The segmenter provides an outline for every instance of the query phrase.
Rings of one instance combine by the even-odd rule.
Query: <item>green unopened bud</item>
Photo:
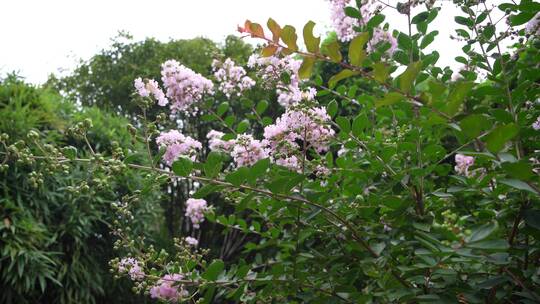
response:
[[[28,132],[27,137],[30,139],[38,139],[39,137],[39,133],[34,130],[32,130]]]
[[[84,127],[88,128],[92,128],[93,127],[93,123],[91,119],[87,118],[83,121]]]

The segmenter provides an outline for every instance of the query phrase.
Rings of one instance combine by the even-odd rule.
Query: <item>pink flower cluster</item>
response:
[[[167,132],[162,132],[159,137],[156,138],[157,145],[166,149],[165,153],[163,158],[168,165],[170,165],[181,156],[185,156],[190,158],[191,160],[195,160],[197,151],[202,148],[202,144],[198,141],[188,136],[185,136],[176,130],[172,130]]]
[[[166,96],[170,99],[171,103],[170,107],[173,113],[180,111],[184,111],[189,109],[189,112],[196,112],[197,108],[192,106],[201,101],[204,95],[207,94],[211,95],[214,93],[213,88],[213,83],[209,80],[201,75],[173,60],[169,60],[163,63],[161,73],[162,77],[162,81],[166,90]]]
[[[222,139],[223,135],[224,137],[224,133],[219,131],[213,130],[212,130],[207,134],[207,138],[209,139],[209,146],[210,150],[214,151],[227,152],[231,152],[234,146],[234,140],[229,140],[227,141]]]
[[[260,160],[268,157],[268,153],[266,149],[264,143],[258,140],[254,139],[252,135],[244,134],[238,136],[234,142],[234,146],[232,150],[231,155],[236,163],[238,167],[246,166],[250,166],[254,164]]]
[[[540,115],[532,125],[532,127],[533,129],[538,131],[539,129],[540,131]]]
[[[359,26],[368,22],[371,17],[371,13],[367,4],[363,5],[361,8],[361,14],[362,18],[358,19],[346,16],[345,11],[345,7],[355,5],[349,0],[328,0],[330,4],[331,18],[332,23],[337,36],[340,41],[345,42],[352,40],[358,33],[354,29],[355,26]]]
[[[234,61],[229,58],[227,58],[223,63],[217,60],[213,60],[212,64],[214,75],[219,83],[218,90],[222,92],[229,98],[234,94],[240,96],[244,91],[249,89],[255,85],[255,81],[246,75],[246,71],[241,66],[236,66]]]
[[[474,157],[470,156],[466,156],[462,154],[456,154],[455,159],[456,164],[455,168],[454,168],[457,173],[461,175],[468,176],[469,174],[469,170],[468,172],[469,167],[473,165],[474,163]]]
[[[129,257],[128,258],[124,258],[119,262],[118,269],[120,273],[127,273],[129,274],[131,279],[134,280],[142,280],[145,276],[145,274],[140,264],[136,259]]]
[[[198,242],[199,243],[197,239],[189,236],[184,239],[186,243],[190,246],[194,247],[198,246]]]
[[[252,135],[244,134],[238,135],[236,139],[226,141],[222,139],[223,133],[213,130],[208,133],[210,150],[229,153],[238,167],[245,166],[250,166],[262,159],[270,157],[273,162],[296,171],[302,171],[302,149],[313,149],[319,153],[328,150],[330,141],[335,133],[329,123],[331,119],[323,107],[308,107],[304,105],[294,105],[286,109],[285,113],[277,119],[275,123],[264,128],[264,140],[255,140]]]
[[[392,34],[379,28],[375,28],[373,31],[373,35],[372,39],[368,42],[367,47],[367,51],[369,52],[373,52],[376,48],[378,44],[383,42],[387,42],[390,44],[390,48],[386,51],[386,54],[391,57],[396,50],[398,45],[397,39],[391,35]]]
[[[271,88],[274,86],[277,88],[278,102],[285,107],[298,103],[303,100],[313,101],[317,92],[316,89],[309,87],[304,90],[300,89],[300,79],[298,75],[298,71],[301,65],[301,61],[296,59],[289,55],[281,58],[276,56],[263,57],[253,54],[248,61],[248,67],[258,69],[258,75],[262,80],[266,88]],[[282,81],[282,74],[288,74],[290,79],[289,84]]]
[[[183,288],[185,287],[178,282],[182,281],[185,277],[181,274],[167,274],[160,279],[150,290],[150,294],[152,298],[157,299],[173,302],[178,302],[182,298],[186,297],[189,295],[188,291]]]
[[[192,223],[194,228],[197,229],[200,227],[200,222],[201,224],[204,220],[204,214],[208,209],[207,202],[203,199],[195,199],[191,198],[186,201],[186,209],[185,216],[189,217]]]
[[[140,77],[134,80],[134,85],[136,89],[138,94],[142,97],[148,97],[152,95],[156,101],[157,100],[158,105],[163,106],[167,105],[169,101],[168,100],[156,81],[151,79],[146,81],[146,84]]]
[[[302,149],[314,148],[317,152],[322,152],[328,150],[328,143],[335,133],[333,129],[329,126],[330,117],[326,112],[325,108],[312,108],[290,107],[282,116],[277,119],[275,124],[265,127],[264,132],[265,143],[267,142],[272,160],[277,164],[282,165],[299,172],[301,164],[299,160]]]

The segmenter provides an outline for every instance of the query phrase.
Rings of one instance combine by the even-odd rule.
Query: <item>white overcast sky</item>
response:
[[[228,35],[236,33],[236,26],[246,19],[265,24],[269,16],[282,25],[291,24],[301,32],[303,26],[309,19],[317,23],[316,30],[319,34],[331,31],[328,4],[325,0],[155,0],[148,1],[132,0],[4,0],[0,5],[0,36],[2,40],[0,47],[0,76],[12,71],[16,71],[30,82],[41,83],[45,81],[49,74],[69,70],[76,66],[79,59],[87,59],[100,50],[110,45],[110,39],[122,29],[132,34],[137,41],[151,36],[164,41],[171,39],[183,39],[201,36],[220,42]],[[458,67],[453,58],[461,54],[461,44],[449,39],[455,25],[453,18],[460,11],[449,1],[441,1],[436,5],[443,6],[442,12],[428,30],[437,29],[440,33],[433,45],[442,54],[438,65]],[[387,8],[384,12],[392,28],[406,32],[406,17]],[[396,0],[385,0],[395,5]]]

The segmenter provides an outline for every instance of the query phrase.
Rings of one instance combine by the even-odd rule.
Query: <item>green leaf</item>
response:
[[[328,84],[329,88],[332,89],[335,87],[338,82],[344,79],[348,78],[352,76],[358,75],[361,74],[357,71],[353,71],[349,69],[344,69],[337,74],[333,76],[329,79]]]
[[[244,182],[248,177],[248,176],[250,169],[246,167],[239,167],[238,169],[226,175],[225,180],[235,186],[239,186],[243,184]]]
[[[470,18],[467,17],[457,16],[454,18],[456,23],[467,26],[468,28],[472,28],[474,24],[474,20]]]
[[[311,76],[312,70],[315,62],[315,58],[310,56],[305,56],[304,55],[303,60],[298,72],[300,79],[309,79]]]
[[[497,222],[491,222],[478,227],[472,230],[472,231],[471,235],[467,238],[466,242],[471,243],[481,241],[488,237],[499,228]]]
[[[525,209],[527,210],[524,210],[524,217],[525,223],[529,226],[534,228],[538,230],[540,230],[540,210],[529,209]]]
[[[535,13],[531,11],[525,11],[527,12],[522,12],[516,15],[512,15],[509,17],[510,23],[510,25],[514,26],[518,26],[526,23],[530,20],[535,16]]]
[[[364,47],[367,42],[369,38],[369,32],[364,32],[355,37],[349,44],[349,50],[348,54],[350,63],[355,66],[360,66],[366,57],[366,53]]]
[[[224,262],[221,260],[214,260],[212,264],[210,264],[206,270],[201,276],[203,278],[209,281],[216,281],[219,275],[224,269]]]
[[[282,29],[281,34],[281,38],[282,40],[287,46],[291,51],[296,51],[298,50],[297,41],[297,37],[295,28],[289,25],[287,25]]]
[[[385,16],[381,14],[378,14],[374,16],[367,22],[367,27],[370,28],[374,28],[381,24],[385,19]]]
[[[459,122],[462,132],[470,139],[475,138],[481,134],[481,132],[489,128],[490,126],[489,120],[486,116],[479,114],[472,114],[463,119]]]
[[[426,21],[429,15],[429,12],[427,11],[423,11],[425,12],[422,12],[413,17],[411,21],[412,24],[417,24],[421,22]]]
[[[331,60],[332,61],[337,63],[341,62],[342,58],[342,56],[340,50],[340,46],[337,40],[335,39],[330,42],[324,44],[321,50],[323,54],[328,56]]]
[[[364,130],[369,124],[369,120],[366,114],[362,113],[355,117],[353,121],[352,128],[352,134],[358,137],[361,136]]]
[[[212,178],[217,176],[221,170],[222,167],[222,163],[220,154],[216,152],[212,151],[208,155],[207,159],[203,166],[206,176],[210,177]]]
[[[193,198],[194,198],[198,199],[203,198],[212,193],[216,192],[224,186],[222,186],[211,184],[207,184],[200,188],[193,194]]]
[[[245,133],[247,129],[248,129],[250,125],[249,120],[243,119],[238,125],[236,129],[236,132],[239,134]]]
[[[517,136],[519,132],[519,127],[513,123],[508,124],[499,126],[492,131],[485,138],[487,149],[491,152],[496,153],[503,149],[506,143],[507,142]]]
[[[256,105],[256,109],[255,109],[257,114],[261,115],[265,112],[268,107],[269,104],[268,101],[264,100],[262,100]]]
[[[303,35],[305,44],[308,51],[312,53],[319,53],[320,37],[314,37],[313,33],[313,29],[315,25],[314,21],[310,21],[305,24],[305,25],[303,29]]]
[[[412,41],[410,37],[407,34],[401,33],[400,32],[397,38],[398,42],[398,46],[403,50],[408,51],[412,49]]]
[[[350,122],[348,118],[343,116],[340,116],[336,118],[336,122],[340,128],[343,132],[348,133],[351,131],[351,126]]]
[[[176,175],[186,177],[187,175],[188,177],[191,172],[193,168],[193,162],[189,159],[185,157],[180,157],[179,159],[175,161],[172,165],[172,170]]]
[[[349,7],[345,7],[344,11],[346,15],[352,18],[361,19],[363,18],[361,14],[358,9],[357,9],[353,7],[347,6]]]
[[[522,180],[529,180],[536,175],[535,174],[532,170],[534,170],[533,169],[532,165],[528,162],[522,161],[518,161],[520,162],[512,162],[514,163],[506,162],[502,163],[501,166],[511,177],[516,178]]]
[[[229,103],[227,102],[222,102],[218,107],[216,111],[216,114],[221,117],[229,108]]]
[[[290,176],[282,177],[277,178],[266,184],[267,188],[273,193],[282,194],[289,194],[292,189],[297,185],[304,180],[304,176],[300,174],[295,174]]]
[[[331,101],[330,101],[326,108],[328,115],[332,118],[337,114],[338,110],[338,105],[335,99]]]
[[[424,37],[421,42],[420,47],[422,49],[426,48],[426,47],[434,41],[435,35],[436,37],[439,33],[440,32],[436,30],[431,32],[425,36]]]
[[[455,115],[458,111],[463,102],[464,102],[465,98],[473,87],[475,83],[471,82],[458,82],[449,94],[447,99],[446,112],[451,116]]]
[[[501,183],[517,189],[520,190],[528,191],[535,194],[540,194],[529,185],[527,183],[520,180],[514,179],[503,179],[498,181]]]
[[[496,240],[491,240],[483,241],[467,244],[467,248],[468,247],[476,249],[493,250],[505,250],[509,248],[509,245],[507,241],[502,239],[498,239]]]
[[[257,178],[265,174],[270,165],[270,159],[266,158],[258,161],[252,166],[249,169],[249,179],[248,181],[252,182],[256,182]]]
[[[383,99],[378,100],[375,102],[375,106],[377,107],[389,105],[392,105],[404,99],[405,98],[402,94],[395,92],[391,92],[387,94],[386,94]]]
[[[417,76],[420,71],[421,66],[421,62],[416,62],[409,64],[409,65],[405,71],[399,76],[399,85],[401,90],[406,93],[410,93],[412,90],[414,86],[414,82]]]
[[[381,83],[385,83],[389,75],[389,69],[390,69],[385,63],[381,62],[378,62],[373,65],[373,77],[377,82]]]

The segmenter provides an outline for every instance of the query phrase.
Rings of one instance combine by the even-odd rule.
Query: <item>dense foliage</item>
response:
[[[109,263],[116,274],[132,281],[135,292],[163,302],[332,303],[538,303],[540,279],[539,165],[540,83],[540,4],[529,0],[497,5],[475,1],[454,1],[463,13],[455,18],[457,25],[455,43],[464,53],[455,59],[464,65],[460,72],[437,66],[439,52],[428,50],[439,33],[429,25],[443,12],[432,0],[396,3],[330,0],[334,32],[322,41],[313,35],[314,22],[308,22],[302,31],[305,48],[299,46],[296,29],[269,19],[266,27],[248,20],[238,31],[262,42],[260,52],[250,57],[245,68],[242,61],[218,55],[204,74],[180,59],[168,58],[161,63],[161,73],[135,75],[129,80],[133,99],[126,103],[134,125],[127,125],[130,139],[108,148],[88,140],[95,129],[89,119],[75,125],[71,133],[86,145],[87,153],[76,153],[72,143],[58,143],[63,147],[39,149],[47,135],[29,131],[29,139],[16,144],[4,135],[3,155],[10,171],[17,161],[33,172],[28,175],[40,184],[42,170],[58,171],[70,164],[74,175],[82,163],[95,178],[87,191],[97,191],[102,184],[109,190],[118,176],[142,171],[146,182],[136,191],[118,193],[112,229],[118,256]],[[145,230],[135,220],[141,200],[160,191],[172,194],[179,187],[185,188],[179,225],[186,227],[167,249],[144,237]],[[408,21],[408,28],[390,30],[392,24],[385,23],[384,10],[395,10]],[[131,148],[132,144],[144,146],[142,153]],[[85,196],[77,193],[74,200]]]
[[[96,175],[83,163],[73,167],[60,164],[54,169],[34,161],[27,163],[21,160],[15,161],[2,156],[0,215],[2,219],[0,246],[0,303],[70,303],[77,302],[92,303],[103,299],[124,297],[127,302],[136,298],[130,294],[129,286],[114,281],[108,270],[107,260],[113,257],[112,247],[114,241],[108,232],[115,216],[110,205],[122,194],[137,190],[145,184],[143,175],[126,172],[106,184],[95,184]],[[55,146],[71,145],[83,158],[88,152],[86,144],[70,135],[69,126],[90,119],[94,122],[93,131],[88,134],[96,148],[112,151],[112,143],[126,147],[130,147],[130,137],[125,127],[127,120],[103,112],[94,108],[89,108],[81,112],[52,90],[33,87],[12,75],[0,82],[0,129],[3,133],[1,144],[16,143],[8,149],[13,153],[20,153],[22,141],[29,140],[34,143],[33,149],[51,152]],[[156,235],[160,228],[159,207],[154,202],[160,195],[156,192],[141,198],[140,205],[134,206],[136,230],[145,235]],[[133,146],[133,151],[141,150],[141,146]]]

